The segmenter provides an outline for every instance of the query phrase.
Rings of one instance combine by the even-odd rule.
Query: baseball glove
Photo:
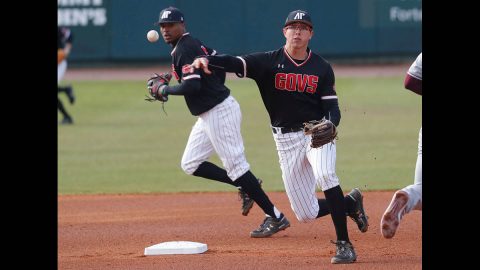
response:
[[[164,102],[168,101],[168,95],[164,90],[165,87],[162,87],[168,85],[172,77],[171,73],[166,72],[166,73],[159,74],[155,73],[152,77],[151,76],[147,82],[147,87],[149,91],[150,96],[149,96],[144,100],[150,101],[154,101],[158,100],[159,101]]]
[[[303,130],[305,135],[311,135],[311,147],[316,148],[320,147],[335,140],[337,136],[337,130],[335,125],[331,121],[326,119],[319,120],[314,120],[304,123],[304,127]]]
[[[58,49],[57,52],[57,59],[58,63],[56,64],[60,64],[66,57],[65,51],[62,49]]]

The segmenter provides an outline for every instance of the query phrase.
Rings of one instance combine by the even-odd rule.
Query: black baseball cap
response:
[[[310,15],[309,16],[308,12],[301,10],[296,10],[289,13],[285,22],[284,28],[286,26],[294,23],[299,22],[306,24],[313,28],[313,26]]]
[[[169,7],[162,10],[159,15],[159,21],[155,23],[155,25],[159,25],[162,23],[171,23],[184,22],[184,16],[182,12],[178,9],[174,7]]]

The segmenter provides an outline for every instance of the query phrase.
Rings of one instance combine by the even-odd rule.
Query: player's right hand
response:
[[[197,69],[202,69],[206,74],[210,74],[212,73],[208,68],[208,62],[209,62],[207,58],[203,57],[193,60],[195,61],[190,65]]]

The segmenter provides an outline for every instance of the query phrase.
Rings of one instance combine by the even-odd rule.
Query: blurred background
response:
[[[220,52],[236,55],[277,49],[285,43],[281,30],[288,13],[293,10],[302,9],[310,13],[314,24],[315,35],[309,46],[331,61],[351,63],[356,62],[397,62],[414,57],[421,51],[422,37],[422,0],[344,0],[340,1],[312,0],[245,0],[241,1],[223,0],[205,0],[201,1],[189,0],[168,1],[148,0],[58,0],[58,25],[70,27],[75,34],[75,47],[69,59],[70,66],[127,62],[170,62],[170,48],[164,44],[162,38],[156,43],[149,43],[146,38],[146,34],[150,29],[160,30],[152,24],[158,20],[159,12],[165,7],[174,6],[180,9],[185,15],[187,30],[206,44]]]

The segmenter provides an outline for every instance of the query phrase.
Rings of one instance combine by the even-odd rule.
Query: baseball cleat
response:
[[[368,217],[365,212],[363,205],[363,196],[358,188],[354,188],[347,196],[349,196],[354,202],[355,203],[353,212],[350,212],[346,214],[357,224],[357,225],[359,229],[362,233],[366,232],[368,229],[369,224],[368,221]]]
[[[241,209],[242,211],[242,215],[247,216],[250,210],[253,206],[254,204],[254,200],[249,197],[248,194],[243,191],[241,187],[239,189],[239,196],[242,201],[242,205]],[[260,180],[259,178],[258,181],[261,187],[262,182],[261,178]]]
[[[73,124],[73,119],[70,117],[64,117],[61,122],[62,125],[66,125]]]
[[[357,258],[357,256],[355,252],[352,244],[346,241],[331,241],[332,243],[336,245],[336,255],[331,259],[331,263],[334,264],[346,264],[355,262]]]
[[[397,191],[394,195],[390,204],[383,215],[381,222],[381,231],[383,236],[388,239],[394,236],[401,220],[406,211],[406,207],[408,202],[409,197],[405,192],[401,191]]]
[[[262,238],[269,237],[274,234],[289,227],[290,227],[290,223],[284,215],[282,218],[275,218],[268,216],[260,226],[259,228],[251,232],[251,237],[254,238]]]

